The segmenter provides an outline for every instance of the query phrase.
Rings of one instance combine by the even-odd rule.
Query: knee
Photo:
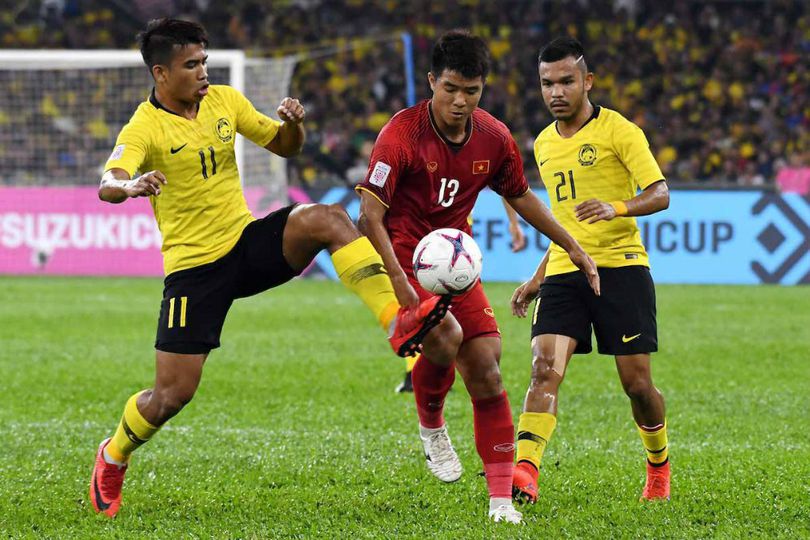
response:
[[[344,207],[336,203],[334,204],[318,204],[317,206],[321,207],[324,215],[324,220],[330,223],[343,225],[347,224],[351,224],[351,220],[348,215]]]
[[[343,207],[338,204],[314,204],[310,210],[310,222],[312,226],[323,231],[330,232],[337,229],[342,229],[352,224],[351,220]]]
[[[561,380],[561,375],[554,370],[555,359],[554,355],[543,351],[535,351],[532,364],[531,389],[545,390],[558,386]]]
[[[305,236],[323,243],[328,243],[336,237],[340,232],[353,227],[352,223],[344,208],[337,204],[327,204],[314,203],[298,206],[290,215]]]
[[[423,353],[434,363],[445,365],[452,363],[456,358],[463,339],[463,333],[459,324],[449,313],[440,323],[429,332],[423,343]]]
[[[480,373],[477,382],[482,386],[490,390],[494,393],[500,391],[502,388],[502,379],[497,358],[493,358],[491,361],[486,363]]]
[[[340,246],[348,243],[355,239],[358,235],[353,223],[343,207],[338,204],[315,204],[312,209],[311,219],[309,220],[311,236],[326,246]]]
[[[654,388],[651,381],[643,377],[638,376],[632,378],[629,380],[622,381],[623,387],[626,394],[631,400],[641,400],[645,399],[653,392]]]
[[[454,359],[457,354],[463,340],[463,332],[460,326],[456,320],[450,317],[445,317],[436,327],[437,341],[443,355],[452,357]]]

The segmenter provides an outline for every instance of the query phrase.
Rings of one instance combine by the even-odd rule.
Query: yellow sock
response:
[[[150,439],[160,428],[154,426],[144,419],[137,407],[137,399],[145,390],[130,397],[126,404],[122,418],[111,440],[106,449],[110,457],[119,462],[126,462],[132,452]]]
[[[664,464],[668,458],[668,442],[666,428],[666,420],[663,425],[650,427],[644,426],[637,426],[649,462],[654,465]]]
[[[544,451],[548,443],[556,426],[556,416],[549,413],[524,412],[520,416],[518,425],[517,448],[517,461],[527,461],[531,463],[539,470],[540,465]]]
[[[377,319],[383,328],[387,329],[396,316],[399,306],[391,283],[380,256],[374,249],[367,237],[360,237],[334,252],[331,257],[335,268],[342,283],[350,290],[360,297]]]
[[[413,356],[405,358],[406,366],[406,372],[410,373],[411,372],[412,372],[417,361],[421,355],[418,353]]]

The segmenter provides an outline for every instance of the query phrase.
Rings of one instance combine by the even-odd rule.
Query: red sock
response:
[[[496,396],[480,399],[473,399],[474,425],[476,448],[483,462],[490,497],[510,498],[511,494],[514,454],[515,450],[514,427],[512,414],[507,395],[505,391]]]
[[[412,381],[420,424],[427,428],[437,428],[444,425],[443,411],[444,401],[455,379],[455,365],[444,366],[433,363],[423,355],[416,363],[412,372]]]

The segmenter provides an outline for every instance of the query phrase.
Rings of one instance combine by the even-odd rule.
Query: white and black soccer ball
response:
[[[472,288],[480,277],[482,266],[482,254],[476,242],[467,234],[457,229],[443,228],[431,232],[422,238],[415,249],[412,262],[414,274],[422,287],[433,294],[460,294]]]

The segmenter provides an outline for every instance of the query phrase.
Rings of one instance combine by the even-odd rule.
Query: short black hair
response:
[[[567,36],[557,38],[552,41],[543,47],[539,53],[538,62],[555,62],[570,57],[577,59],[585,54],[582,44],[576,39],[572,37]]]
[[[445,69],[458,72],[467,79],[473,79],[479,76],[485,80],[490,70],[490,55],[487,45],[480,37],[474,36],[465,30],[452,30],[443,34],[435,44],[433,48],[431,62],[431,71],[437,78]]]
[[[204,28],[196,22],[170,18],[151,19],[144,30],[137,35],[137,41],[144,61],[150,69],[158,64],[169,65],[175,46],[182,47],[191,44],[202,44],[204,48],[208,48],[208,36]]]

